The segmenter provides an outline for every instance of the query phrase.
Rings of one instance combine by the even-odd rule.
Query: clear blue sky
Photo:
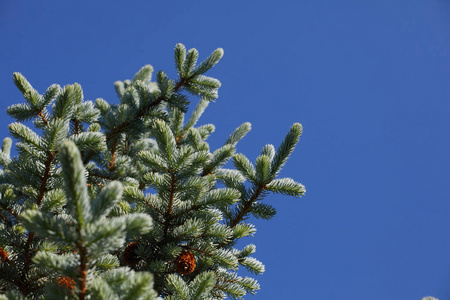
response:
[[[259,233],[250,241],[257,245],[256,256],[266,264],[267,272],[258,278],[263,289],[255,296],[246,299],[279,299],[322,300],[361,299],[365,300],[416,299],[432,294],[442,300],[450,298],[450,2],[442,0],[330,0],[274,1],[88,1],[79,4],[75,1],[3,1],[0,6],[0,137],[8,136],[7,126],[11,121],[4,111],[9,105],[23,101],[11,78],[12,72],[21,71],[41,93],[53,82],[63,85],[78,82],[84,87],[85,98],[95,100],[98,96],[117,103],[113,82],[132,77],[141,66],[149,64],[174,76],[173,47],[179,42],[198,49],[202,58],[219,46],[225,49],[225,57],[210,74],[221,80],[220,98],[205,113],[202,123],[215,123],[217,130],[210,140],[213,148],[221,145],[232,130],[243,122],[250,121],[254,129],[239,145],[238,150],[254,159],[266,142],[278,145],[293,122],[304,124],[304,135],[282,174],[306,184],[308,194],[302,199],[272,196],[266,200],[277,207],[278,213],[273,221],[255,221]]]

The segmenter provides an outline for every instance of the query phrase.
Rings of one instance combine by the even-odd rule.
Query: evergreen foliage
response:
[[[197,63],[199,55],[196,49],[187,50],[183,44],[175,46],[175,66],[179,77],[175,80],[169,79],[163,71],[156,72],[156,81],[151,81],[153,66],[147,65],[140,69],[132,80],[118,81],[114,84],[120,102],[116,105],[99,98],[94,102],[84,100],[82,88],[79,84],[64,86],[52,85],[41,95],[19,72],[13,75],[14,82],[24,97],[25,103],[10,106],[6,112],[17,121],[9,126],[10,134],[16,141],[17,156],[11,157],[12,139],[5,138],[0,154],[1,173],[0,178],[0,299],[154,299],[158,298],[171,299],[241,299],[247,294],[254,294],[260,288],[255,278],[238,276],[239,266],[256,275],[264,272],[264,265],[252,256],[257,248],[252,243],[239,250],[236,246],[239,239],[254,235],[256,228],[246,220],[251,216],[268,220],[276,214],[275,208],[262,201],[269,192],[299,197],[305,193],[304,186],[290,178],[277,178],[303,132],[300,124],[294,124],[278,148],[267,144],[253,163],[236,149],[237,143],[250,131],[251,125],[246,122],[233,131],[220,149],[211,150],[207,141],[215,126],[211,124],[197,126],[200,117],[210,102],[218,98],[219,80],[203,75],[223,57],[223,49],[217,49],[201,63]],[[185,118],[191,100],[197,98],[198,102],[186,122]],[[225,167],[230,160],[235,169]]]

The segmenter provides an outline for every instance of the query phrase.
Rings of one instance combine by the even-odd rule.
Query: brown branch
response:
[[[24,269],[27,270],[28,270],[31,259],[30,246],[33,241],[34,237],[34,232],[29,232],[27,239],[26,247],[25,252],[25,256]],[[24,274],[26,274],[25,271]]]
[[[111,151],[112,156],[111,159],[109,167],[109,170],[113,171],[115,166],[116,150],[117,143],[117,139],[116,137],[113,141]]]
[[[171,183],[170,192],[168,209],[166,213],[165,214],[165,221],[164,236],[164,240],[166,239],[169,227],[171,216],[173,208],[174,195],[175,191],[175,175],[172,170],[170,170],[171,178]]]
[[[76,119],[72,119],[74,126],[74,134],[79,134],[79,121]]]
[[[78,251],[80,254],[80,266],[79,287],[79,291],[80,289],[78,296],[80,300],[85,300],[85,299],[87,292],[87,263],[88,259],[87,255],[87,251],[86,247],[82,244],[78,244],[77,247]]]
[[[24,193],[23,191],[16,187],[13,187],[14,191],[16,192],[18,196],[21,196],[25,198],[31,199],[31,196]]]
[[[166,214],[166,216],[170,216],[172,213],[174,197],[175,189],[175,176],[172,172],[171,175],[171,183],[170,194],[170,198],[168,210]]]
[[[144,200],[145,203],[153,209],[157,211],[157,212],[163,216],[165,216],[165,214],[158,208],[151,203],[147,201]]]
[[[36,203],[39,207],[44,196],[44,194],[46,190],[46,186],[47,182],[50,177],[50,169],[52,161],[53,160],[55,156],[55,152],[49,152],[48,155],[47,160],[45,164],[45,168],[44,175],[42,178],[41,185],[38,198]]]
[[[176,137],[175,142],[176,140],[176,145],[179,146],[182,139],[184,139],[184,135],[182,134],[180,134],[180,135]]]
[[[6,204],[2,203],[0,203],[0,206],[5,210],[8,212],[17,219],[18,217],[16,213],[9,208]]]
[[[24,257],[25,258],[23,272],[18,282],[19,282],[20,286],[19,287],[20,290],[24,296],[27,296],[29,288],[29,284],[27,282],[27,274],[30,266],[31,260],[31,253],[30,248],[34,238],[34,233],[29,231],[25,248]]]
[[[189,208],[177,214],[173,215],[172,216],[173,219],[177,218],[190,212],[199,208],[201,207],[197,205],[194,205]]]
[[[131,139],[129,135],[128,134],[125,140],[125,146],[123,152],[124,154],[128,154],[128,153],[130,149],[131,141]]]
[[[146,184],[144,183],[146,182],[141,182],[139,185],[138,190],[139,188],[142,192],[144,189]]]
[[[24,266],[23,271],[20,282],[22,282],[21,291],[25,297],[28,292],[27,282],[27,277],[31,262],[31,249],[33,241],[35,235],[34,232],[28,232],[27,242],[26,243],[24,255]],[[39,192],[39,195],[36,202],[37,205],[40,206],[46,190],[46,185],[50,177],[50,169],[52,161],[55,156],[55,152],[49,152],[45,165],[45,169],[44,174],[42,178],[41,185]]]
[[[46,125],[47,127],[48,123],[48,120],[47,120],[41,110],[40,112],[39,110],[38,115],[42,120],[45,126]]]
[[[11,222],[5,218],[7,217],[4,217],[4,216],[0,214],[0,218],[2,219],[5,224],[7,224]]]
[[[249,213],[253,204],[258,198],[261,193],[266,187],[266,185],[261,185],[263,186],[259,186],[255,192],[249,200],[245,202],[245,203],[241,210],[234,220],[230,223],[230,227],[233,228]]]
[[[209,175],[212,173],[212,169],[210,167],[206,167],[203,171],[201,175],[201,177]]]

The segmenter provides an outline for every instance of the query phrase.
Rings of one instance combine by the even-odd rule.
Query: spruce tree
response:
[[[211,150],[207,140],[216,128],[211,124],[197,125],[200,117],[210,103],[218,98],[219,80],[203,75],[223,57],[223,49],[217,49],[201,63],[197,63],[198,51],[177,43],[175,50],[175,65],[178,76],[174,81],[162,71],[157,72],[156,81],[152,81],[153,66],[146,65],[137,72],[132,80],[118,81],[114,83],[120,104],[111,104],[104,100],[85,101],[81,86],[77,83],[63,87],[53,84],[42,95],[19,73],[13,74],[14,83],[23,95],[26,102],[10,106],[6,112],[17,121],[9,125],[10,134],[15,140],[16,156],[11,157],[12,138],[5,138],[0,153],[1,172],[0,177],[0,299],[155,299],[159,297],[167,299],[241,299],[247,294],[254,294],[260,288],[255,278],[238,276],[238,270],[241,266],[256,275],[264,272],[264,265],[254,257],[255,244],[238,247],[239,239],[254,235],[256,227],[247,221],[251,217],[270,219],[276,214],[275,208],[262,200],[270,193],[299,197],[305,193],[304,186],[292,179],[277,177],[300,138],[302,126],[295,122],[277,149],[272,145],[265,145],[253,164],[245,155],[236,152],[236,144],[252,129],[248,122],[235,129],[220,148]],[[190,102],[197,102],[193,111],[188,110]],[[225,167],[230,160],[233,166]]]

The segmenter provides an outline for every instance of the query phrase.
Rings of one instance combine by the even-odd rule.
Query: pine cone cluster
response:
[[[196,261],[195,256],[190,252],[185,250],[184,249],[176,259],[174,263],[178,273],[181,275],[185,275],[190,273],[194,271],[196,265]]]
[[[66,276],[62,276],[57,278],[57,282],[59,286],[64,288],[68,290],[72,290],[75,289],[76,282],[71,278]]]
[[[136,265],[141,259],[136,253],[135,251],[138,249],[138,244],[135,242],[131,242],[125,249],[123,253],[123,259],[126,264],[131,265]]]
[[[10,261],[8,257],[8,253],[1,247],[0,248],[0,256],[2,261],[4,262],[8,262]]]

